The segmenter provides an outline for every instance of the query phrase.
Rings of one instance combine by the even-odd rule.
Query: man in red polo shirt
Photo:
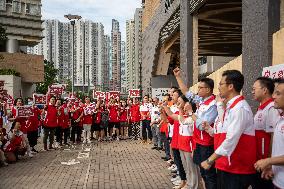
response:
[[[44,150],[47,151],[47,140],[49,137],[49,149],[54,149],[52,145],[53,145],[54,140],[55,130],[57,126],[57,119],[58,111],[55,105],[56,101],[55,95],[50,98],[49,104],[45,106],[43,113],[45,113],[44,130],[43,145],[44,143]]]
[[[132,100],[130,100],[128,101],[129,105],[129,114],[131,125],[131,132],[132,138],[133,140],[137,140],[140,136],[139,124],[140,122],[140,113],[139,108],[140,110],[140,105],[138,100],[137,98],[133,98],[133,103]]]

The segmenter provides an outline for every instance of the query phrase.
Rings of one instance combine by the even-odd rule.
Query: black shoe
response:
[[[162,149],[161,147],[157,147],[156,150],[158,150],[158,151]]]
[[[167,161],[171,159],[172,158],[168,158],[164,159],[164,161]],[[170,163],[173,164],[173,161]]]
[[[31,151],[36,153],[40,153],[38,151],[33,148],[32,149]]]
[[[158,149],[157,148],[155,145],[154,147],[150,148],[154,150],[154,149]]]
[[[161,157],[161,159],[163,159],[164,160],[168,158],[166,157]]]

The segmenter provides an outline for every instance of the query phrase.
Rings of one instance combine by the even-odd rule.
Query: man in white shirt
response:
[[[255,177],[255,173],[254,164],[256,160],[256,154],[255,131],[253,123],[253,114],[250,107],[243,97],[240,93],[243,87],[244,81],[244,76],[237,70],[228,70],[222,73],[222,78],[219,84],[219,88],[220,96],[224,98],[226,103],[226,108],[224,113],[222,129],[216,143],[216,150],[209,158],[201,163],[201,166],[205,169],[209,169],[215,162],[215,166],[217,169],[217,189],[244,189],[249,187],[252,183]]]
[[[274,101],[274,106],[276,109],[280,109],[282,113],[281,112],[280,118],[274,130],[273,140],[272,147],[272,153],[271,158],[268,158],[260,160],[255,163],[255,167],[258,171],[262,171],[262,177],[268,179],[272,179],[276,189],[283,189],[284,187],[284,113],[283,115],[284,107],[284,80],[280,80],[277,85],[273,95]]]
[[[273,136],[274,128],[279,119],[279,114],[278,110],[274,108],[274,102],[272,96],[274,89],[274,83],[272,79],[265,77],[258,77],[255,82],[252,89],[252,93],[255,100],[259,102],[260,104],[256,113],[254,117],[254,124],[256,131],[256,140],[257,160],[263,159],[267,158],[271,156],[271,137]],[[271,180],[266,180],[261,178],[261,173],[258,173],[254,184],[252,188],[255,189],[273,189],[274,187]]]

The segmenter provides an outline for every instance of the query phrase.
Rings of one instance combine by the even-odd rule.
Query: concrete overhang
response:
[[[193,13],[198,17],[198,44],[199,48],[198,51],[200,56],[239,56],[242,52],[242,0],[207,0],[200,8]]]

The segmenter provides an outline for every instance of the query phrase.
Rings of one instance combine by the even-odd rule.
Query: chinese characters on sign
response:
[[[140,89],[130,89],[129,92],[129,97],[133,98],[134,97],[140,97]]]
[[[106,93],[105,92],[97,91],[93,90],[93,98],[96,99],[104,100],[106,97]]]
[[[281,65],[277,65],[263,68],[262,75],[262,76],[267,77],[274,79],[278,78],[283,79],[284,79],[284,64],[279,64]]]
[[[33,101],[35,105],[42,105],[47,104],[47,96],[43,94],[33,94]]]
[[[16,108],[16,117],[28,117],[33,116],[33,110],[32,106],[20,106]]]
[[[159,98],[161,101],[163,97],[164,96],[169,93],[170,88],[152,88],[152,96],[155,97]]]

